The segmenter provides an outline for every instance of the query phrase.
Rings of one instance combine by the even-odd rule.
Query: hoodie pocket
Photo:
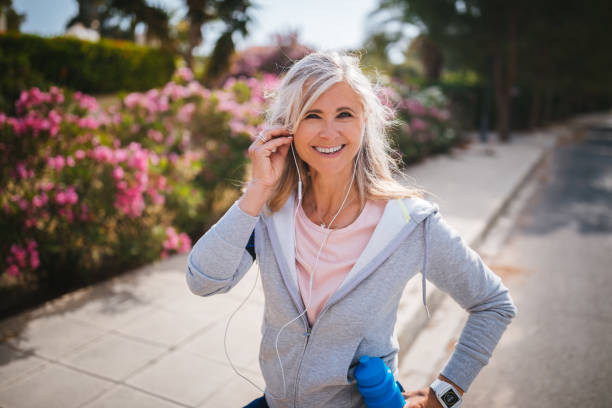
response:
[[[303,348],[299,343],[301,341],[292,336],[289,329],[285,329],[281,334],[278,341],[278,353],[275,345],[279,329],[266,327],[262,336],[259,354],[259,364],[265,382],[266,390],[266,395],[275,399],[284,399],[288,398],[293,390],[290,379],[293,378],[298,355]],[[279,361],[279,355],[282,363],[282,371]]]
[[[333,353],[329,352],[327,365],[329,368],[329,375],[330,373],[329,383],[335,385],[350,385],[354,383],[354,371],[359,362],[359,356],[356,355],[361,339],[355,339]]]

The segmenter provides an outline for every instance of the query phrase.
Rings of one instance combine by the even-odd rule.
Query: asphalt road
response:
[[[532,407],[547,408],[582,407],[612,407],[612,129],[599,128],[590,130],[584,138],[558,147],[537,176],[538,188],[528,201],[506,243],[497,255],[485,262],[502,277],[518,307],[518,314],[500,341],[488,365],[484,367],[465,396],[465,407]]]

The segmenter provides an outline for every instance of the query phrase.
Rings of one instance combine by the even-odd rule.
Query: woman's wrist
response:
[[[258,216],[261,210],[266,203],[272,190],[261,185],[255,181],[249,182],[246,190],[238,202],[239,207],[246,213],[252,216]]]
[[[461,396],[463,396],[464,392],[462,389],[449,379],[443,375],[441,374],[439,374],[438,379],[439,379],[448,383],[449,383],[454,386],[456,390],[460,393]]]

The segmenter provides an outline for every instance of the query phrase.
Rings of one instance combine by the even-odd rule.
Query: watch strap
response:
[[[461,395],[453,385],[439,379],[435,379],[430,386],[434,392],[438,400],[444,408],[460,408],[463,401]]]

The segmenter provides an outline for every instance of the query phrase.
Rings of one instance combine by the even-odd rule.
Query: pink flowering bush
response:
[[[25,282],[36,282],[51,288],[62,288],[120,272],[126,269],[177,253],[189,252],[193,239],[200,236],[204,226],[212,224],[231,200],[236,199],[247,161],[246,150],[262,121],[265,90],[276,86],[276,78],[269,76],[262,79],[230,80],[222,89],[209,90],[194,81],[191,72],[182,68],[163,88],[121,95],[120,103],[101,110],[95,98],[78,92],[71,93],[55,87],[44,93],[36,88],[23,92],[16,104],[16,117],[0,114],[0,225],[4,232],[0,238],[0,273]]]
[[[445,151],[462,140],[457,130],[458,126],[452,119],[448,100],[438,87],[431,87],[420,90],[412,88],[402,83],[394,82],[391,86],[385,87],[379,96],[384,103],[396,110],[399,126],[393,127],[392,136],[397,143],[397,147],[401,152],[404,163],[408,164],[419,160],[423,157],[432,154]]]

